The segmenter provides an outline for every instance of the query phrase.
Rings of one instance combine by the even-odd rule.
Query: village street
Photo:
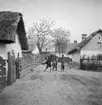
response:
[[[92,72],[77,70],[74,69],[70,70],[66,65],[66,70],[63,72],[60,71],[60,68],[58,68],[58,71],[53,71],[50,73],[48,69],[46,72],[43,72],[45,65],[40,65],[34,69],[34,71],[27,75],[23,78],[16,81],[13,85],[6,87],[2,93],[0,95],[0,105],[102,105],[102,83],[101,85],[102,79],[102,73],[100,72]]]

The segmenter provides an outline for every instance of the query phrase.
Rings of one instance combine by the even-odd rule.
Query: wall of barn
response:
[[[7,55],[6,44],[4,44],[0,43],[0,56],[4,58],[2,59],[7,59]]]
[[[15,35],[16,39],[15,37],[15,43],[9,44],[6,45],[7,52],[11,52],[13,50],[15,54],[16,59],[17,57],[18,52],[19,53],[19,57],[22,57],[22,53],[21,46],[19,40],[18,35]]]

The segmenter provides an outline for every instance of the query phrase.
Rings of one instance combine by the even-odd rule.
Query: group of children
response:
[[[45,58],[45,62],[41,64],[46,64],[46,67],[44,71],[46,71],[49,67],[50,69],[50,73],[51,71],[51,66],[53,71],[55,69],[57,71],[58,58],[54,59],[56,60],[51,60],[47,58],[49,57]],[[61,60],[61,71],[64,71],[65,67],[65,64],[64,55],[62,55]],[[69,67],[71,70],[72,66],[72,60],[71,60],[67,63],[69,63]]]
[[[49,67],[50,69],[50,73],[51,71],[51,66],[53,71],[55,69],[57,72],[57,66],[58,60],[57,59],[53,61],[49,60],[51,59],[45,58],[46,61],[43,63],[41,64],[46,64],[46,67],[44,71],[46,71]]]

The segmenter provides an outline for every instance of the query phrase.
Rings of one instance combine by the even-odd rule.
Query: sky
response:
[[[25,28],[27,32],[28,28],[32,26],[34,21],[35,22],[40,21],[40,19],[44,17],[46,18],[50,18],[55,21],[55,28],[62,27],[69,30],[70,32],[70,39],[72,43],[75,39],[76,40],[79,42],[81,41],[82,35],[83,34],[87,34],[88,36],[93,32],[99,29],[102,29],[102,0],[0,0],[0,11],[9,11],[20,12],[23,14],[23,18],[25,23]]]

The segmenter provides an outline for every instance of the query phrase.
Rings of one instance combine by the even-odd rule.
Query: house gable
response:
[[[81,42],[68,52],[68,54],[71,54],[76,52],[82,49],[86,44],[90,42],[91,39],[99,33],[102,33],[102,30],[100,29],[94,32],[84,40]],[[93,47],[93,49],[94,49],[94,48]]]
[[[102,50],[102,47],[100,45],[100,49],[98,44],[99,42],[102,43],[102,32],[100,32],[98,33],[93,37],[92,38],[85,46],[83,46],[81,50],[86,51],[98,51]]]
[[[83,56],[85,55],[85,57],[90,57],[94,55],[102,54],[102,32],[97,33],[93,38],[92,36],[92,38],[82,49],[81,47],[81,51],[80,55]]]
[[[85,56],[86,57],[91,57],[93,55],[102,54],[102,44],[101,45],[100,47],[98,44],[99,42],[99,44],[102,43],[102,36],[102,30],[100,30],[93,32],[93,33],[80,43],[73,48],[73,49],[68,52],[68,54],[71,54],[72,56],[73,61],[80,62],[80,56],[81,58],[84,54]]]

